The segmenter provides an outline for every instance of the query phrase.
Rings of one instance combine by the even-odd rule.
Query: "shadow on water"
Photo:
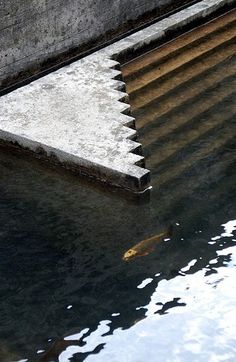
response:
[[[194,115],[194,122],[179,104],[172,110],[168,111],[172,118],[156,118],[150,133],[140,132],[140,138],[147,156],[147,167],[151,168],[153,188],[149,202],[138,204],[110,192],[100,191],[81,182],[75,177],[49,169],[29,159],[1,150],[0,155],[0,256],[0,360],[5,362],[20,361],[80,361],[84,360],[123,361],[122,356],[133,362],[149,360],[156,361],[157,352],[160,361],[172,360],[175,353],[183,360],[200,361],[201,346],[210,351],[204,344],[207,339],[196,328],[198,320],[197,308],[201,310],[202,316],[209,316],[217,304],[222,305],[220,294],[213,294],[221,281],[232,280],[231,276],[221,278],[222,270],[228,266],[236,270],[231,251],[235,248],[234,223],[230,233],[224,231],[222,226],[235,219],[235,122],[232,96],[226,96],[224,104],[215,87],[206,83],[208,91],[202,94],[202,104],[207,104]],[[166,230],[173,225],[173,236],[157,244],[154,250],[144,257],[138,257],[128,262],[122,260],[123,253],[142,240]],[[211,320],[205,317],[207,331],[218,340],[220,333],[215,324],[220,318],[216,311]],[[160,128],[163,121],[170,130],[163,143],[153,139],[153,135]],[[180,340],[180,334],[185,335],[185,328],[189,338],[188,351]],[[200,344],[190,335],[194,329]],[[203,293],[209,298],[208,303],[202,302]],[[233,298],[230,293],[226,299],[233,305]],[[137,117],[137,127],[145,121]],[[209,355],[203,355],[203,360],[210,360]],[[188,69],[185,65],[184,70],[186,77]],[[192,103],[188,101],[188,113]],[[228,113],[224,119],[224,108]],[[179,102],[181,95],[175,97]],[[173,328],[174,322],[179,330]],[[187,88],[180,86],[180,91]]]

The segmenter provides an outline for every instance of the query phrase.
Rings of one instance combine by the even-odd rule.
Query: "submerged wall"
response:
[[[0,0],[0,90],[14,82],[37,72],[41,69],[45,69],[50,65],[74,54],[78,54],[119,34],[130,29],[135,25],[139,25],[146,17],[155,16],[168,11],[172,8],[191,1],[184,0],[79,0]]]

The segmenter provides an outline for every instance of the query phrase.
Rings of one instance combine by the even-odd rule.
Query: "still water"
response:
[[[60,174],[16,155],[10,155],[2,151],[0,155],[1,176],[0,181],[0,241],[1,253],[0,276],[0,331],[1,361],[106,361],[229,361],[236,361],[236,317],[235,313],[236,241],[235,184],[236,178],[234,145],[228,144],[219,154],[211,155],[191,170],[191,174],[183,175],[175,185],[171,184],[163,190],[154,189],[149,203],[138,205],[111,194],[79,184],[75,177]],[[175,226],[171,238],[158,244],[152,253],[125,263],[122,258],[125,251],[146,237],[164,230],[171,225]],[[191,187],[190,179],[195,180]]]
[[[235,59],[224,50],[223,69],[231,69],[212,85],[204,83],[207,87],[201,94],[201,106],[193,99],[183,106],[169,110],[168,116],[145,125],[142,116],[145,112],[145,106],[137,115],[137,126],[147,159],[147,167],[151,168],[153,189],[149,199],[139,203],[105,189],[99,189],[81,181],[76,177],[51,169],[27,158],[1,150],[0,155],[0,247],[1,251],[0,276],[0,362],[41,361],[89,361],[118,362],[207,361],[212,362],[236,360],[236,298],[235,288],[236,268],[236,215],[235,192],[236,179],[235,134],[235,83],[232,72],[235,67]],[[125,262],[122,258],[127,250],[145,238],[165,231],[173,227],[172,235],[158,243],[148,255]],[[192,109],[200,111],[194,113],[194,120],[187,117]],[[191,90],[199,86],[193,78]],[[170,82],[169,76],[161,82]],[[213,69],[222,73],[222,69]],[[148,111],[150,117],[154,114]]]

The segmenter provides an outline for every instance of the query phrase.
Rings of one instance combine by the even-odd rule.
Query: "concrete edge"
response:
[[[135,174],[128,174],[121,171],[115,170],[109,167],[102,166],[98,163],[92,162],[82,158],[79,159],[70,154],[46,145],[41,144],[21,136],[17,136],[8,132],[0,131],[0,146],[8,146],[12,147],[41,160],[49,162],[54,165],[62,167],[73,172],[90,178],[99,180],[101,182],[117,187],[121,187],[128,191],[131,191],[135,193],[142,193],[148,190],[150,181],[150,172],[144,169],[143,170],[138,178]],[[136,166],[138,170],[141,167]]]

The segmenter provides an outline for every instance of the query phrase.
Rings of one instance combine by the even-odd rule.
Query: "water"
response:
[[[158,361],[236,361],[236,323],[235,309],[236,297],[234,291],[236,271],[235,137],[234,97],[232,77],[220,81],[218,90],[213,87],[210,91],[217,95],[220,88],[232,89],[231,93],[216,103],[205,113],[200,112],[198,118],[176,131],[175,135],[166,137],[164,145],[158,140],[149,143],[150,138],[137,119],[137,125],[147,158],[147,166],[151,169],[153,189],[150,196],[150,202],[137,203],[125,197],[80,181],[77,177],[54,170],[22,156],[0,150],[0,246],[1,250],[0,277],[0,361],[6,362],[21,361],[110,361],[135,362]],[[146,255],[125,263],[122,259],[124,252],[143,239],[166,230],[171,224],[174,228],[171,239],[157,243],[155,250]],[[202,104],[207,104],[212,95],[208,90],[202,97]],[[150,135],[163,124],[158,121]],[[234,58],[228,58],[228,66],[233,66]]]
[[[43,351],[52,351],[40,361],[50,361],[58,353],[60,361],[81,361],[87,356],[87,361],[156,361],[157,355],[159,361],[188,360],[204,361],[235,360],[235,298],[234,287],[236,272],[235,221],[235,198],[234,189],[236,177],[234,164],[225,168],[221,164],[221,171],[217,179],[212,179],[209,169],[226,156],[232,160],[234,156],[233,148],[226,148],[219,159],[208,160],[207,166],[195,170],[195,176],[199,178],[196,189],[184,188],[185,178],[182,179],[182,198],[174,205],[175,191],[171,184],[164,194],[153,191],[151,202],[143,205],[135,205],[123,199],[80,185],[74,177],[64,176],[17,156],[1,152],[0,159],[1,170],[0,189],[1,208],[0,215],[1,233],[0,298],[0,328],[2,361],[39,361]],[[170,224],[175,225],[172,239],[159,244],[155,251],[144,257],[125,263],[122,258],[124,252],[139,241],[153,233],[159,233]],[[75,345],[84,332],[84,346]],[[67,345],[63,340],[65,336],[69,341]]]

